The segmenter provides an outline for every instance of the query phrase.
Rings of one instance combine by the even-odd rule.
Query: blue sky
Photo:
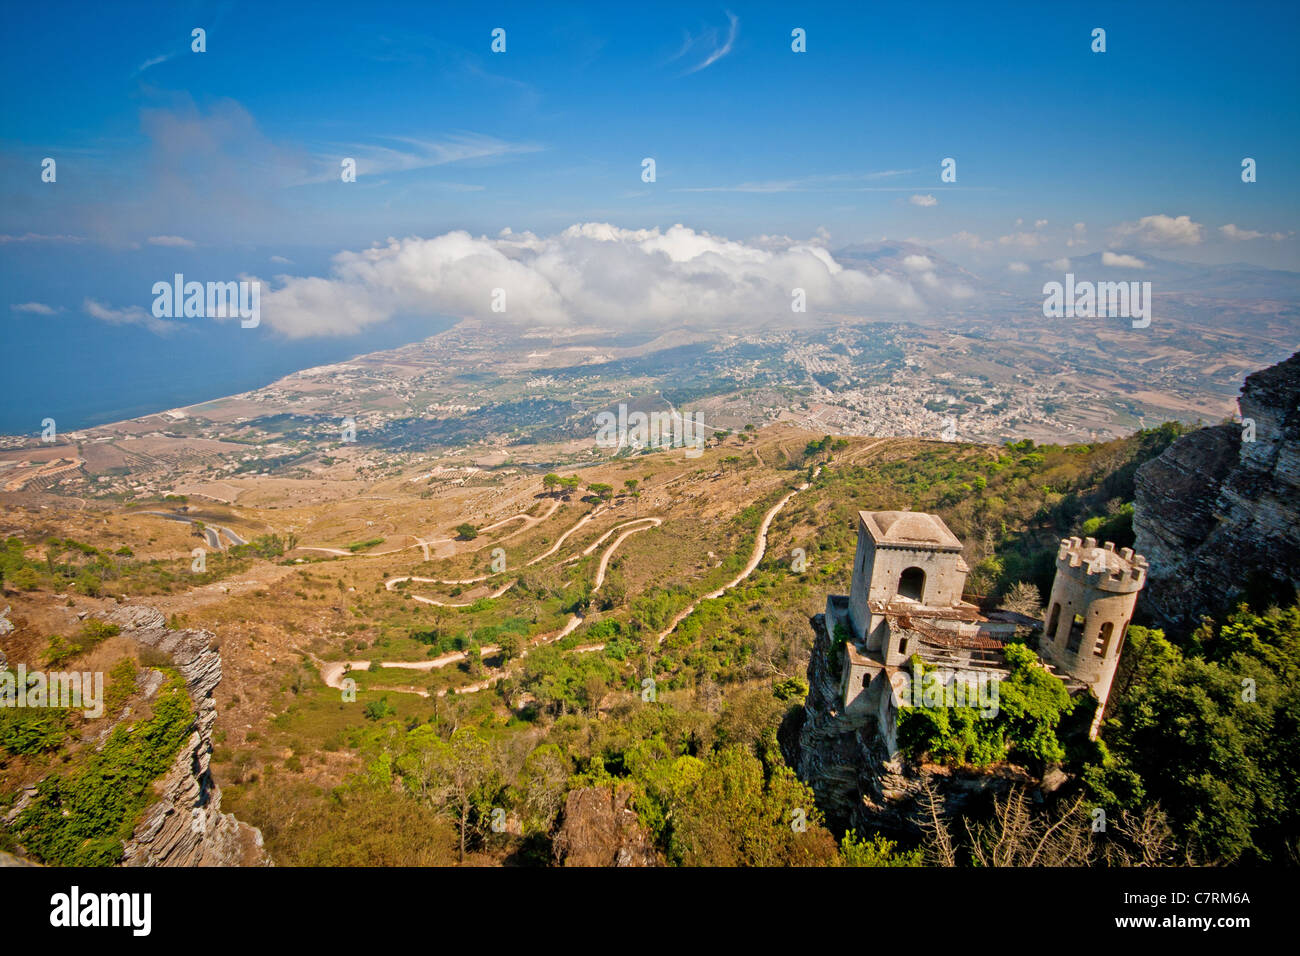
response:
[[[299,12],[263,4],[55,5],[10,9],[1,74],[8,99],[3,134],[4,233],[84,236],[105,245],[143,243],[151,236],[176,235],[214,249],[242,244],[352,248],[391,235],[531,229],[545,234],[583,220],[646,228],[678,222],[737,238],[772,233],[806,236],[823,226],[838,244],[887,237],[935,240],[963,232],[995,240],[1045,218],[1050,232],[1082,221],[1099,248],[1111,227],[1152,215],[1189,215],[1208,235],[1184,255],[1294,266],[1295,240],[1220,241],[1219,226],[1286,234],[1297,213],[1297,13],[1295,4],[1121,4],[925,5],[923,13],[873,5],[596,5],[560,13],[535,3],[444,10],[433,4],[313,4]],[[356,154],[362,174],[354,189],[337,181],[338,157]],[[38,162],[48,154],[60,161],[57,186],[41,189]],[[1259,182],[1246,187],[1237,175],[1243,155],[1259,160]],[[958,182],[944,189],[937,164],[947,155],[958,159]],[[808,53],[790,52],[790,29],[807,29]],[[188,50],[193,26],[207,29],[207,53]],[[490,30],[507,29],[507,53],[490,53]],[[656,157],[657,183],[640,182],[640,160]],[[1090,52],[1090,30],[1107,29],[1107,53]],[[915,194],[935,196],[932,207],[911,204]]]
[[[148,283],[184,270],[198,278],[329,274],[331,255],[395,237],[528,232],[549,237],[577,223],[609,223],[629,231],[674,225],[761,246],[767,237],[813,238],[832,249],[861,241],[910,238],[984,274],[1004,273],[1008,266],[1120,248],[1187,260],[1300,268],[1295,225],[1300,197],[1295,3],[814,4],[587,4],[551,10],[543,4],[320,3],[293,7],[251,3],[51,4],[12,6],[0,44],[5,107],[0,136],[0,267],[10,345],[33,333],[22,305],[45,304],[65,331],[89,324],[87,299],[120,314],[149,307]],[[125,319],[107,326],[122,341],[154,334]],[[1242,184],[1239,163],[1248,155],[1258,162],[1258,182]],[[342,157],[358,159],[358,182],[339,182]],[[940,182],[940,160],[957,159],[957,183]],[[56,158],[57,183],[41,183],[40,163]],[[791,52],[791,29],[807,31],[807,53]],[[192,28],[206,29],[206,53],[190,51]],[[506,29],[506,53],[491,53],[491,30]],[[641,182],[642,158],[656,160],[657,182]],[[1106,29],[1106,53],[1090,50],[1095,27]]]

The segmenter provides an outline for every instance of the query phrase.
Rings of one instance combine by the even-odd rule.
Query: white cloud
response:
[[[1061,257],[1046,264],[1048,268],[1055,271],[1068,271],[1071,267],[1071,260],[1067,257]]]
[[[173,53],[167,53],[150,58],[143,62],[135,71],[133,76],[140,74],[154,66],[172,59],[176,55]]]
[[[979,235],[963,230],[949,236],[931,240],[915,239],[908,239],[916,244],[937,245],[943,245],[950,244],[964,247],[973,250],[987,250],[993,248],[994,244],[990,241],[983,240]]]
[[[902,279],[843,267],[818,242],[784,243],[781,237],[766,237],[774,247],[734,241],[678,225],[668,229],[630,230],[603,223],[582,223],[543,238],[530,232],[504,233],[492,239],[457,231],[427,239],[413,237],[335,256],[329,277],[281,277],[279,289],[264,282],[261,310],[264,323],[288,337],[351,334],[396,315],[439,314],[497,322],[561,325],[577,324],[654,326],[751,322],[758,318],[789,319],[792,288],[804,288],[811,311],[859,315],[874,309],[923,309],[929,300],[959,298],[964,291],[923,272],[918,287]],[[494,289],[505,289],[506,313],[493,313],[490,308]]]
[[[920,271],[933,270],[934,264],[928,256],[912,254],[904,257],[901,264],[907,271]]]
[[[269,261],[279,264],[293,264],[293,260],[277,255],[271,256]]]
[[[916,206],[925,207],[932,207],[938,205],[938,199],[931,194],[915,194],[910,197],[909,202]]]
[[[1240,228],[1232,223],[1219,227],[1219,231],[1226,239],[1234,241],[1244,241],[1264,238],[1276,241],[1286,240],[1287,235],[1280,232],[1268,233]]]
[[[15,304],[11,305],[12,311],[43,315],[55,315],[57,310],[45,304],[37,302],[27,302],[29,303]]]
[[[1142,269],[1146,268],[1146,264],[1143,260],[1131,255],[1113,253],[1109,251],[1102,252],[1101,262],[1103,266]]]
[[[1007,271],[1016,274],[1023,274],[1027,273],[1031,270],[1028,265],[1022,262],[1017,261],[1013,261],[1007,264]]]
[[[1045,219],[1039,219],[1035,221],[1035,228],[1040,229],[1049,224],[1049,220]]]
[[[99,320],[114,325],[139,325],[159,334],[167,334],[179,328],[176,323],[163,321],[157,318],[150,312],[139,306],[133,306],[121,309],[114,309],[88,297],[84,300],[83,307],[86,313]]]
[[[19,242],[60,242],[79,243],[87,241],[86,237],[58,234],[41,234],[29,232],[21,235],[12,235],[4,234],[0,235],[0,244]]]
[[[302,185],[339,181],[342,159],[347,158],[355,159],[357,177],[372,177],[432,168],[457,163],[495,159],[540,151],[543,147],[533,143],[512,143],[487,135],[468,133],[446,137],[440,140],[427,140],[409,137],[379,137],[380,141],[391,145],[375,143],[334,146],[335,155],[317,158],[317,169],[292,184]],[[475,184],[445,183],[440,185],[459,191],[477,191],[485,188]]]
[[[152,245],[168,247],[177,247],[192,248],[196,245],[194,241],[179,236],[169,235],[160,235],[148,237],[147,242]]]
[[[1004,246],[1016,246],[1024,248],[1034,248],[1041,244],[1043,238],[1035,233],[1023,232],[1013,234],[999,237],[998,244]]]
[[[702,32],[701,36],[693,38],[687,33],[682,49],[671,59],[678,59],[698,44],[704,43],[713,48],[699,64],[685,71],[682,75],[687,75],[698,72],[710,66],[730,53],[737,35],[739,19],[728,11],[729,31],[725,43],[719,45],[717,28],[710,28]]]
[[[1191,220],[1187,215],[1172,217],[1160,214],[1143,217],[1136,222],[1123,223],[1114,230],[1117,236],[1148,245],[1193,245],[1201,242],[1204,236],[1204,226]]]

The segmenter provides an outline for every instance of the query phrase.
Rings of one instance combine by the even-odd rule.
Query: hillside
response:
[[[211,632],[220,642],[224,678],[216,688],[211,772],[235,816],[259,828],[276,863],[448,863],[462,856],[481,862],[547,862],[571,795],[584,789],[631,790],[644,836],[665,863],[832,861],[841,857],[809,790],[791,773],[778,742],[778,728],[801,706],[812,638],[808,623],[830,592],[845,590],[852,553],[852,515],[862,505],[937,510],[967,542],[972,588],[991,599],[1021,581],[1042,583],[1057,538],[1081,530],[1129,542],[1133,471],[1178,435],[1175,427],[1090,446],[987,446],[901,439],[838,439],[779,425],[716,436],[698,459],[677,450],[654,450],[575,470],[577,488],[547,488],[539,472],[501,464],[471,473],[400,469],[344,503],[318,504],[270,486],[254,506],[170,502],[149,510],[94,502],[71,510],[16,508],[9,512],[3,581],[16,630],[3,643],[11,662],[50,663],[57,634],[74,633],[79,616],[111,615],[122,603],[155,607],[174,628]],[[757,835],[715,828],[706,794],[751,777],[762,820],[801,811],[814,839],[790,842],[785,823]],[[244,545],[224,544],[196,571],[190,554],[211,527],[229,528]],[[7,759],[2,772],[11,799],[23,765]]]

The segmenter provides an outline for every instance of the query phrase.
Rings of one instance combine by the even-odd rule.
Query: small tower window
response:
[[[1078,651],[1082,641],[1083,634],[1085,623],[1083,616],[1075,614],[1071,626],[1066,651],[1070,653],[1074,653]]]
[[[925,585],[925,573],[920,567],[909,567],[902,572],[899,580],[897,592],[898,596],[911,599],[923,603],[923,597]]]
[[[1048,642],[1054,643],[1056,641],[1061,611],[1061,607],[1059,601],[1053,605],[1045,636]]]
[[[1112,622],[1106,622],[1101,627],[1098,638],[1095,645],[1094,652],[1095,656],[1105,658],[1109,651],[1114,630],[1114,626]]]

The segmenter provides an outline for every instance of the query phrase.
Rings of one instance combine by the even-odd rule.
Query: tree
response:
[[[459,862],[464,862],[467,839],[472,829],[471,816],[483,819],[490,815],[491,805],[500,790],[500,776],[497,758],[490,743],[473,728],[460,728],[453,732],[449,741],[443,741],[431,725],[425,724],[408,733],[396,765],[409,791],[432,807],[456,819],[459,832]]]
[[[674,788],[672,800],[670,856],[685,865],[734,866],[778,866],[827,864],[837,857],[834,839],[824,827],[811,790],[783,764],[775,765],[765,781],[762,763],[743,747],[730,747],[710,755],[689,775],[698,779]]]
[[[549,833],[564,803],[571,764],[555,744],[543,744],[531,752],[525,759],[518,783],[514,789],[522,812],[524,833]]]
[[[1020,581],[1013,585],[1006,594],[1001,603],[1004,609],[1021,614],[1027,617],[1036,618],[1040,617],[1042,613],[1041,597],[1038,588],[1030,582]]]
[[[1179,840],[1205,862],[1278,862],[1295,858],[1300,821],[1300,783],[1293,769],[1300,764],[1300,688],[1295,679],[1300,659],[1300,609],[1271,610],[1260,616],[1242,607],[1221,623],[1209,623],[1197,631],[1186,653],[1173,645],[1157,630],[1130,626],[1111,695],[1104,737],[1117,768],[1138,774],[1143,803],[1160,802]]]
[[[842,865],[852,867],[922,867],[923,850],[899,851],[895,841],[888,840],[878,834],[870,840],[860,840],[854,830],[850,829],[843,836],[840,846]]]
[[[498,641],[501,659],[503,664],[519,656],[523,647],[523,640],[518,634],[507,632],[501,635]]]
[[[562,480],[558,474],[552,472],[545,475],[542,480],[545,491],[550,494],[554,495],[561,484]]]
[[[481,648],[477,641],[471,641],[464,651],[467,673],[471,676],[477,677],[482,675],[484,668],[482,661],[482,653]]]
[[[470,523],[466,522],[459,525],[454,529],[457,534],[459,539],[467,541],[477,538],[477,529]]]

